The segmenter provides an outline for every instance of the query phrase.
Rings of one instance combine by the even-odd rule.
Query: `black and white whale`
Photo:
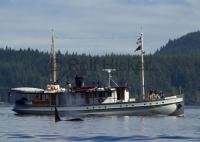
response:
[[[83,121],[83,119],[79,118],[73,118],[62,120],[59,115],[57,108],[55,106],[55,122],[64,121]]]

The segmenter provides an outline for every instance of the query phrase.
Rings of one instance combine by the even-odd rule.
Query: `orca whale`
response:
[[[57,108],[55,106],[55,122],[64,121],[83,121],[83,119],[79,118],[74,118],[62,120],[59,115]]]

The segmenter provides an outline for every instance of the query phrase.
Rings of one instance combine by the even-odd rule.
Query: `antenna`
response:
[[[111,81],[117,86],[118,86],[116,82],[115,82],[110,78],[112,78],[111,73],[112,72],[117,70],[115,69],[104,69],[102,70],[108,73],[108,86],[110,89],[111,85]]]
[[[182,92],[182,88],[183,87],[179,86],[179,93],[181,96]]]

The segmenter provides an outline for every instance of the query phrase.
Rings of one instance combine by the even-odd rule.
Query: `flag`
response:
[[[142,49],[142,37],[140,36],[137,40],[136,44],[138,45],[137,50],[136,48],[135,52]]]
[[[136,44],[141,44],[142,42],[141,35],[137,40]]]
[[[135,52],[142,49],[142,45],[140,45],[136,48]]]

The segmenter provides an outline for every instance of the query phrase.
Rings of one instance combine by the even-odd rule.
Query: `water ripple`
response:
[[[30,135],[24,134],[8,134],[8,137],[6,138],[17,138],[28,139],[32,139],[36,137]]]
[[[96,136],[92,137],[70,137],[66,138],[66,140],[71,141],[92,141],[96,142],[107,141],[149,141],[162,139],[160,140],[167,140],[165,141],[172,139],[170,140],[174,139],[177,140],[181,140],[186,141],[184,140],[199,141],[200,139],[200,138],[191,137],[177,136],[160,136],[156,137],[142,136],[128,136],[124,137],[110,136]]]

